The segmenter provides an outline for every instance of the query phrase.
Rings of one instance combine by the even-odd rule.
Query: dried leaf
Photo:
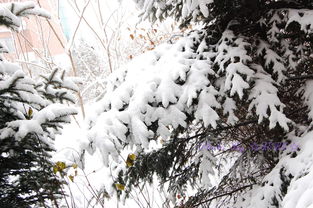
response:
[[[126,161],[126,166],[128,167],[132,167],[134,164],[135,159],[136,161],[136,155],[134,154],[129,154]]]
[[[136,160],[136,155],[134,154],[129,154],[128,156],[131,160],[135,161],[133,160]]]
[[[125,186],[121,184],[117,183],[118,184],[115,184],[116,189],[121,191],[125,190]]]
[[[55,166],[53,166],[53,172],[55,175],[58,171],[58,168]]]
[[[56,162],[56,163],[53,167],[53,171],[55,175],[57,172],[60,172],[61,175],[64,175],[62,173],[65,168],[66,168],[66,164],[63,162],[60,161]]]
[[[58,161],[56,164],[56,165],[58,168],[58,169],[62,171],[66,168],[66,164],[64,162]]]
[[[74,181],[74,176],[73,175],[69,175],[68,177],[73,183]]]
[[[31,118],[32,118],[33,112],[33,110],[30,106],[28,112],[28,117]]]
[[[135,163],[131,160],[127,160],[126,163],[127,168],[128,167],[132,167],[134,164]]]

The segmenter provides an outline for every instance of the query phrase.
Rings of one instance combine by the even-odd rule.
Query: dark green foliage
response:
[[[10,63],[6,62],[1,59],[0,64],[0,207],[7,208],[49,207],[54,206],[62,195],[61,187],[63,182],[55,176],[52,170],[51,154],[54,150],[53,143],[55,135],[59,132],[63,124],[69,122],[69,116],[75,114],[75,110],[56,104],[66,101],[74,102],[71,95],[71,91],[74,91],[72,83],[68,84],[64,77],[64,72],[60,77],[56,69],[43,83],[36,85],[35,81],[23,73],[21,68]],[[20,16],[24,16],[28,14],[37,13],[33,10],[36,5],[28,2],[28,4],[20,3],[10,3],[5,6],[9,8],[1,8],[8,13],[3,13],[0,19],[0,24],[15,29],[19,26],[11,19]],[[17,11],[17,6],[25,5]],[[55,103],[55,108],[50,106]]]
[[[44,206],[48,202],[45,200],[56,201],[61,195],[61,181],[59,181],[53,173],[52,168],[53,164],[49,160],[51,156],[47,153],[53,151],[46,144],[44,148],[42,142],[39,142],[36,134],[30,134],[18,142],[14,142],[15,138],[10,137],[5,139],[0,142],[1,149],[0,164],[1,168],[0,173],[1,178],[0,185],[0,207],[30,207],[35,204],[39,206]],[[5,149],[2,147],[8,147]]]
[[[46,120],[41,126],[45,133],[32,132],[19,139],[14,136],[16,135],[1,136],[0,143],[0,207],[31,207],[32,205],[45,206],[48,201],[56,203],[57,199],[61,197],[61,181],[58,180],[52,171],[51,154],[54,150],[50,143],[54,138],[54,133],[62,127],[62,123],[67,121],[66,117],[73,112],[64,113],[51,120]],[[26,98],[25,94],[36,93],[39,98],[39,93],[34,90],[34,84],[31,89],[22,89],[17,86],[23,86],[23,82],[27,83],[27,77],[20,76],[15,78],[9,87],[1,90],[0,97],[0,134],[11,128],[13,132],[18,132],[19,128],[13,128],[8,125],[15,121],[32,120],[32,111],[44,109],[44,102],[40,104],[22,98]],[[41,94],[42,101],[50,100],[51,96],[47,98]],[[0,83],[5,82],[1,78]],[[58,101],[56,96],[54,101]]]

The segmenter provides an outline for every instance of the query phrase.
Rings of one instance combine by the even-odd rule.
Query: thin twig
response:
[[[225,196],[230,195],[241,190],[248,188],[254,185],[256,185],[256,183],[252,183],[254,184],[249,184],[239,188],[235,189],[230,192],[224,193],[213,197],[206,200],[202,201],[197,204],[193,205],[193,207],[196,207],[201,205],[205,203],[207,203],[215,199]]]

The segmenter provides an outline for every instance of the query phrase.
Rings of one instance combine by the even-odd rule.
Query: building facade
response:
[[[23,67],[30,68],[29,63],[44,62],[59,62],[64,58],[65,54],[66,39],[59,22],[58,11],[59,11],[58,6],[53,0],[36,0],[35,3],[50,13],[52,18],[49,20],[41,17],[33,16],[23,18],[21,30],[18,32],[14,32],[3,26],[0,27],[0,42],[8,48],[9,53],[4,55],[7,60],[17,60],[21,63]],[[0,3],[17,2],[22,2],[27,0],[0,0]],[[28,63],[28,66],[24,65]]]

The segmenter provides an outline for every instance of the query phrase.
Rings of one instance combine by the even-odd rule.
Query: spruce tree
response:
[[[42,81],[36,82],[24,73],[22,69],[16,64],[8,62],[2,57],[0,63],[0,207],[10,208],[21,207],[51,207],[53,203],[57,207],[58,200],[62,195],[61,187],[62,183],[54,174],[52,169],[51,154],[54,151],[53,142],[55,134],[60,133],[63,124],[70,121],[69,116],[75,114],[75,110],[66,106],[61,104],[65,101],[69,101],[73,102],[73,97],[70,92],[77,90],[77,86],[56,69],[49,77],[42,76]],[[8,27],[14,30],[18,30],[21,23],[20,17],[30,15],[38,15],[47,18],[49,17],[45,11],[39,8],[32,2],[25,2],[21,3],[9,3],[0,5],[0,24]],[[2,46],[2,52],[5,52],[5,47]]]
[[[147,181],[151,182],[156,174],[163,185],[167,185],[173,204],[182,207],[290,207],[307,207],[313,204],[310,198],[313,174],[312,146],[313,92],[312,47],[313,27],[313,2],[306,0],[179,0],[174,1],[152,0],[137,0],[138,5],[143,9],[142,18],[155,22],[172,16],[185,27],[192,23],[199,23],[203,28],[194,30],[177,40],[176,38],[135,59],[126,67],[112,74],[109,79],[106,93],[89,121],[89,143],[84,148],[92,154],[99,148],[105,165],[111,165],[113,181],[117,186],[117,194],[126,197],[135,188]],[[120,159],[120,153],[126,147],[135,148],[136,159],[130,164]],[[216,175],[221,178],[216,185],[210,178]],[[187,194],[190,187],[198,192],[192,196]],[[158,143],[157,147],[151,148],[152,143]],[[178,196],[185,196],[185,200],[179,200]]]

